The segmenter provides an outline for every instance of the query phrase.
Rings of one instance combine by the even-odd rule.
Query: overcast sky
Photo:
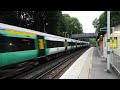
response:
[[[84,33],[94,33],[95,32],[95,28],[93,27],[92,23],[95,18],[99,18],[99,16],[105,11],[62,11],[63,14],[65,14],[65,13],[70,15],[70,16],[78,18],[79,22],[82,24]]]

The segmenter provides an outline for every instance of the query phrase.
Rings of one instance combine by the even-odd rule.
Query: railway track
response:
[[[76,55],[78,54],[78,52],[65,59],[59,63],[53,66],[52,66],[44,71],[36,75],[29,79],[40,79],[44,77],[57,68],[71,59]],[[61,72],[64,68],[68,66],[71,62],[69,64],[64,67],[61,71],[52,77],[53,78]]]
[[[79,51],[72,55],[68,58],[62,62],[61,62],[56,66],[51,69],[42,75],[37,78],[38,79],[59,79],[59,77],[72,65],[84,52],[89,48],[87,48],[81,51]]]
[[[72,53],[71,53],[68,55],[63,56],[58,58],[54,60],[52,60],[46,63],[39,64],[31,68],[26,68],[28,69],[24,70],[23,71],[16,74],[12,76],[13,75],[6,77],[2,78],[5,79],[3,78],[10,79],[57,79],[59,77],[60,73],[64,71],[65,69],[66,68],[70,66],[82,53],[88,49],[89,48],[84,48],[86,49],[80,49],[82,50]],[[62,68],[58,70],[57,68]],[[65,64],[66,62],[66,66]],[[57,69],[57,73],[56,71]]]
[[[77,59],[83,52],[87,50],[88,49],[85,50],[83,49],[82,53],[81,50],[73,53],[69,55],[64,57],[65,58],[62,57],[49,63],[48,62],[45,66],[47,67],[41,66],[38,68],[36,69],[38,70],[33,70],[29,72],[24,76],[21,77],[21,76],[13,79],[19,79],[17,78],[22,79],[53,79],[57,76],[64,70],[65,70],[66,66],[67,67]],[[62,67],[62,69],[61,70],[57,70],[57,72],[56,72],[49,77],[50,73],[54,72],[56,69],[60,67],[61,65]],[[63,67],[62,65],[64,65],[64,63],[68,63]]]

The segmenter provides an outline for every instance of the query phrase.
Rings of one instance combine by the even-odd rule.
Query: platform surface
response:
[[[59,78],[62,79],[120,79],[120,76],[119,78],[116,72],[114,72],[111,68],[111,73],[109,73],[105,71],[107,67],[107,63],[105,58],[103,58],[99,51],[96,47],[92,47],[89,49],[79,58],[77,60],[64,74]]]

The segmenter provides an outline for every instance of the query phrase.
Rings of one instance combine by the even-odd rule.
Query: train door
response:
[[[38,47],[39,51],[38,57],[44,56],[45,54],[45,41],[44,36],[38,36],[38,45],[39,49]]]
[[[77,40],[76,42],[76,49],[77,47]]]
[[[67,40],[65,40],[65,51],[67,51],[67,48],[68,44]]]

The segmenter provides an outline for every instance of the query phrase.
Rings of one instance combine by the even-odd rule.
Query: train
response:
[[[49,34],[36,31],[29,29],[24,28],[15,26],[2,23],[0,23],[0,68],[11,65],[14,65],[19,63],[28,61],[33,60],[35,60],[39,58],[45,58],[43,57],[50,58],[52,56],[60,54],[64,52],[69,52],[70,50],[74,50],[81,47],[85,47],[89,45],[89,42],[76,40],[59,36]]]

